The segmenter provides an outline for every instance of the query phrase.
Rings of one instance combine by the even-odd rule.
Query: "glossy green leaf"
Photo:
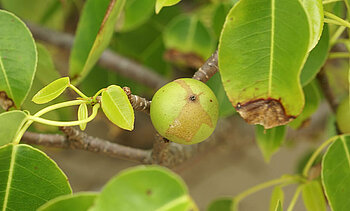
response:
[[[326,61],[328,56],[328,53],[330,49],[329,40],[329,34],[328,25],[324,25],[323,31],[320,39],[318,43],[315,48],[311,51],[304,66],[302,70],[301,77],[301,84],[304,86],[311,82],[316,76],[319,71]]]
[[[206,84],[211,88],[217,98],[219,105],[219,117],[226,117],[231,115],[235,113],[235,109],[234,108],[230,102],[222,85],[220,74],[221,73],[216,73]]]
[[[57,164],[49,158],[42,152],[28,145],[16,145],[10,144],[0,148],[0,199],[0,210],[35,210],[48,201],[61,195],[71,194],[71,189],[66,177],[62,171],[58,168]]]
[[[12,111],[1,113],[0,116],[0,120],[1,124],[0,129],[0,146],[10,143],[14,140],[17,134],[27,119],[27,114],[21,111],[15,110],[16,111]]]
[[[301,114],[295,119],[291,122],[289,124],[293,129],[297,129],[302,126],[304,122],[308,120],[311,116],[318,108],[321,101],[321,94],[318,86],[317,81],[312,81],[312,82],[305,86],[303,90],[304,90],[305,98],[305,105],[303,110]]]
[[[72,195],[68,195],[60,196],[51,200],[40,207],[37,211],[67,211],[71,210],[78,211],[85,211],[89,209],[93,204],[98,194],[97,193],[81,192],[83,193],[79,193]]]
[[[88,109],[86,104],[84,102],[82,105],[81,103],[78,109],[78,120],[83,120],[88,118]],[[80,129],[84,131],[86,127],[87,123],[83,123],[79,125]]]
[[[107,183],[97,198],[91,211],[102,211],[117,210],[121,211],[138,210],[148,211],[159,210],[198,210],[188,193],[188,191],[182,179],[170,171],[162,167],[156,166],[141,166],[133,168],[124,171]]]
[[[319,40],[322,33],[324,21],[323,7],[322,0],[301,0],[302,3],[308,16],[311,28],[311,40],[309,48],[310,50],[314,48],[317,44]]]
[[[158,14],[163,7],[171,6],[176,4],[180,2],[182,0],[156,0],[155,10],[157,14]]]
[[[236,211],[236,209],[234,205],[234,200],[233,202],[232,198],[226,197],[227,198],[223,198],[217,199],[210,203],[207,209],[207,211]]]
[[[233,8],[227,16],[221,36],[219,46],[219,67],[224,87],[231,102],[238,110],[241,115],[248,123],[255,124],[262,124],[268,129],[276,126],[287,124],[295,116],[300,114],[304,105],[304,99],[302,90],[299,81],[301,69],[308,54],[308,49],[310,38],[309,25],[307,15],[299,0],[240,0]]]
[[[348,97],[344,99],[343,99],[339,105],[336,112],[336,120],[338,128],[342,133],[350,133],[350,112],[349,99]]]
[[[255,128],[255,133],[257,142],[266,162],[270,161],[271,157],[280,147],[285,138],[286,132],[286,126],[280,126],[270,129],[264,129],[264,127],[257,125]]]
[[[91,69],[96,63],[103,52],[111,40],[116,22],[125,4],[125,0],[88,0],[85,4],[82,14],[79,21],[74,44],[73,47],[70,58],[70,68],[69,72],[75,83],[77,83],[84,79]]]
[[[123,32],[132,30],[136,28],[146,22],[154,13],[155,0],[127,0],[125,4],[125,7],[123,15],[122,22],[117,25],[119,29],[118,31],[122,31]]]
[[[308,211],[326,211],[326,203],[325,198],[321,185],[319,181],[310,181],[310,182],[304,185],[303,186],[302,191],[302,195],[305,206],[306,207]]]
[[[347,211],[350,206],[350,199],[349,201],[350,190],[350,136],[342,136],[337,138],[333,144],[329,147],[323,158],[322,163],[322,170],[321,174],[322,182],[329,204],[333,211]]]
[[[268,210],[273,211],[277,210],[276,209],[279,205],[279,204],[283,205],[284,199],[284,193],[281,187],[280,186],[276,186],[272,192],[272,194],[270,200],[270,209]]]
[[[33,37],[28,29],[23,22],[14,15],[6,11],[0,10],[0,47],[0,91],[4,91],[10,99],[12,99],[16,107],[19,108],[22,104],[28,93],[31,87],[35,73],[37,61],[37,52]]]
[[[62,94],[65,90],[70,84],[70,79],[67,77],[62,77],[64,78],[60,78],[52,82],[40,90],[37,94],[33,96],[32,101],[35,103],[39,104],[43,104],[49,102],[53,100]]]
[[[172,20],[167,26],[164,31],[163,37],[166,48],[178,51],[182,53],[193,53],[203,59],[207,59],[215,50],[215,41],[212,33],[196,16],[192,16],[180,15]]]
[[[110,85],[106,90],[102,92],[102,98],[101,102],[103,111],[109,120],[119,127],[123,129],[129,130],[133,130],[134,126],[134,111],[127,96],[124,91],[121,87],[114,85]]]

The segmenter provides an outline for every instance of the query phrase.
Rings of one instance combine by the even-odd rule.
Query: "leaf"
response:
[[[124,91],[121,87],[114,85],[110,85],[106,90],[102,92],[102,98],[101,103],[103,111],[109,120],[119,127],[123,129],[129,130],[133,130],[134,126],[134,111],[127,96]]]
[[[324,21],[323,7],[322,0],[301,0],[302,3],[308,16],[310,25],[311,27],[311,40],[309,50],[313,49],[317,44],[319,40],[322,33]]]
[[[115,24],[124,6],[125,0],[88,0],[85,4],[82,14],[79,21],[74,44],[73,47],[70,58],[70,68],[69,72],[71,77],[75,83],[79,83],[83,79],[84,79],[94,65],[95,65],[102,53],[108,45],[113,35]]]
[[[158,0],[156,1],[155,10],[157,14],[158,14],[162,8],[168,6],[172,6],[180,2],[182,0]]]
[[[347,211],[350,206],[350,201],[348,196],[350,195],[350,156],[349,152],[350,144],[350,136],[339,136],[335,141],[328,149],[323,158],[322,163],[322,170],[321,174],[322,182],[329,204],[333,211]]]
[[[277,126],[286,124],[302,112],[304,104],[304,99],[302,90],[299,82],[300,72],[308,52],[308,48],[310,39],[309,26],[304,8],[298,0],[263,0],[259,1],[245,0],[240,0],[228,14],[221,36],[219,46],[219,67],[224,87],[231,102],[243,118],[250,124],[261,124],[267,129]]]
[[[94,205],[90,211],[128,210],[141,210],[145,211],[152,210],[198,210],[198,209],[188,194],[188,191],[182,179],[170,171],[162,167],[156,166],[141,166],[133,168],[124,171],[107,183],[96,200]]]
[[[68,195],[60,196],[49,201],[40,207],[37,211],[59,211],[68,210],[81,211],[85,211],[89,209],[93,204],[95,199],[98,195],[97,193],[82,192],[72,195]]]
[[[273,211],[275,211],[278,206],[283,204],[284,198],[284,193],[281,187],[282,186],[276,186],[273,191],[271,196],[270,203],[270,209],[268,210]]]
[[[282,205],[281,201],[278,201],[278,204],[276,206],[275,211],[283,211]]]
[[[10,144],[0,148],[0,181],[2,181],[0,185],[0,210],[35,210],[43,204],[50,200],[58,196],[72,193],[71,189],[65,175],[58,167],[56,163],[49,158],[42,152],[30,146],[21,144],[17,145]]]
[[[81,103],[78,109],[78,120],[83,120],[88,118],[88,109],[86,104],[84,102],[82,105]],[[79,125],[80,129],[84,131],[86,127],[87,123],[83,123]]]
[[[12,99],[16,107],[19,108],[22,104],[28,93],[31,87],[35,73],[37,61],[37,52],[34,40],[29,30],[22,21],[12,14],[6,11],[0,10],[0,32],[0,74],[0,91],[4,91],[10,99]]]
[[[155,0],[128,0],[126,2],[122,20],[122,23],[118,23],[118,25],[117,25],[119,29],[118,31],[120,31],[124,32],[132,30],[138,27],[147,21],[154,13]]]
[[[16,111],[12,111],[1,113],[0,116],[0,120],[1,124],[0,129],[0,146],[10,143],[15,139],[17,134],[27,119],[27,114],[21,111],[15,110]]]
[[[319,71],[326,61],[328,56],[328,53],[330,49],[329,38],[329,34],[328,25],[326,24],[323,29],[323,32],[321,37],[318,43],[315,48],[311,51],[303,68],[301,74],[301,82],[302,86],[305,86],[313,80],[316,76]]]
[[[182,53],[192,53],[201,58],[206,59],[214,52],[215,48],[215,41],[211,32],[200,20],[198,20],[196,16],[192,16],[180,15],[172,20],[166,27],[164,31],[163,37],[165,45],[167,49],[172,49],[178,51]]]
[[[286,132],[286,126],[280,126],[270,129],[264,129],[262,126],[258,125],[255,128],[256,139],[259,147],[264,157],[266,163],[267,162],[268,163],[270,161],[271,157],[280,147],[285,138]]]
[[[295,119],[291,122],[289,124],[293,129],[297,129],[302,126],[304,122],[308,120],[313,113],[317,110],[321,101],[321,96],[317,81],[316,82],[315,80],[310,83],[304,87],[305,101],[305,105],[303,110],[301,114]]]
[[[62,77],[64,78],[60,78],[52,82],[40,90],[37,94],[33,96],[32,101],[35,103],[39,104],[43,104],[49,102],[53,100],[62,94],[65,90],[70,85],[70,81],[69,77]]]
[[[318,182],[320,181],[310,181],[310,182],[304,185],[303,186],[302,191],[302,195],[305,206],[308,211],[326,211],[326,203],[322,188],[320,183]]]
[[[350,112],[349,99],[348,97],[341,101],[341,102],[337,108],[336,115],[336,120],[338,128],[342,133],[350,133]]]
[[[232,197],[230,198],[226,197],[228,198],[220,198],[215,200],[210,203],[207,209],[207,211],[234,211],[236,210],[234,206],[234,200],[233,202]]]

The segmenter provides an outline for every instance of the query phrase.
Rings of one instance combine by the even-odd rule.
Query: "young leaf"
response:
[[[304,90],[305,98],[305,105],[303,110],[301,114],[295,119],[291,122],[288,124],[294,129],[298,129],[303,123],[309,119],[312,114],[316,111],[321,101],[321,96],[317,81],[312,81],[312,82],[305,86],[303,90]]]
[[[283,205],[284,197],[284,193],[281,187],[280,186],[276,186],[273,191],[271,196],[270,203],[270,209],[268,210],[273,211],[277,210],[276,209],[279,205],[279,204]]]
[[[347,211],[350,206],[350,201],[348,196],[350,195],[350,140],[350,136],[339,136],[335,141],[328,149],[324,156],[323,155],[321,177],[323,186],[331,208],[335,211]]]
[[[53,100],[63,93],[70,83],[70,81],[68,77],[63,77],[52,82],[40,90],[37,94],[33,96],[32,101],[38,104],[43,104],[49,102]]]
[[[142,210],[146,211],[150,210],[192,210],[197,211],[198,209],[189,195],[187,188],[182,179],[170,171],[162,167],[154,166],[141,166],[133,168],[124,171],[107,183],[95,201],[94,205],[91,209],[91,211],[134,210]]]
[[[163,7],[170,6],[174,5],[181,1],[182,0],[158,0],[156,1],[155,10],[157,14],[158,14]]]
[[[37,211],[61,211],[68,210],[81,211],[85,211],[87,210],[93,205],[94,201],[98,194],[96,193],[82,192],[72,195],[66,195],[60,196],[49,201],[40,207]]]
[[[342,133],[350,133],[350,112],[349,99],[348,97],[343,100],[342,100],[337,109],[336,114],[336,120],[338,128]]]
[[[21,144],[17,145],[10,144],[0,148],[0,179],[1,183],[0,188],[0,210],[35,210],[43,204],[57,196],[69,194],[72,192],[66,176],[58,167],[56,163],[49,158],[42,152],[30,146]]]
[[[208,211],[237,211],[235,206],[234,205],[234,200],[233,202],[232,197],[230,198],[226,197],[228,198],[223,198],[217,199],[211,202],[208,207],[207,210]]]
[[[283,211],[282,205],[281,201],[278,201],[278,205],[277,203],[275,210],[274,208],[274,211]]]
[[[225,90],[231,102],[243,118],[250,124],[261,124],[267,129],[277,126],[286,124],[302,112],[304,104],[304,96],[299,82],[300,72],[308,52],[310,37],[308,18],[302,5],[299,0],[264,0],[260,1],[244,0],[240,0],[233,8],[228,15],[221,35],[219,47],[219,64],[220,72]]]
[[[87,106],[84,102],[82,105],[81,103],[78,109],[78,120],[83,120],[88,118],[88,111]],[[86,127],[87,123],[83,123],[79,125],[80,129],[84,131]]]
[[[0,130],[0,146],[7,144],[12,142],[23,125],[26,121],[27,120],[27,116],[24,112],[16,110],[17,111],[11,111],[0,114],[0,121],[1,125]]]
[[[74,82],[78,83],[86,76],[98,60],[102,53],[108,45],[112,37],[112,36],[116,22],[124,6],[125,0],[88,0],[85,4],[78,26],[74,43],[70,58],[70,74],[71,78],[74,78]]]
[[[323,28],[323,31],[320,39],[318,43],[315,48],[311,51],[308,57],[302,70],[300,78],[302,86],[305,86],[313,80],[316,76],[319,71],[326,61],[328,56],[328,53],[330,49],[329,40],[329,31],[328,26],[326,23]]]
[[[30,90],[35,73],[37,61],[37,50],[32,35],[23,22],[14,15],[6,11],[0,10],[0,47],[0,92],[4,91],[8,97],[12,100],[17,108],[21,106],[29,91]]]
[[[322,32],[324,21],[323,7],[322,0],[301,0],[302,3],[308,16],[310,25],[311,27],[311,40],[309,48],[309,50],[312,50],[317,44],[319,40],[322,33]]]
[[[123,129],[129,130],[133,130],[134,126],[134,111],[127,96],[124,91],[121,87],[114,85],[110,85],[106,90],[102,92],[102,97],[101,104],[103,111],[109,120],[115,124],[119,127]]]
[[[257,125],[255,128],[256,139],[259,147],[263,155],[266,162],[270,161],[271,157],[279,148],[282,142],[284,141],[286,132],[286,126],[280,126],[270,129],[264,129],[264,127]]]
[[[322,188],[320,183],[318,182],[320,181],[312,181],[304,185],[303,186],[302,191],[302,195],[305,206],[308,211],[326,211],[326,203]]]

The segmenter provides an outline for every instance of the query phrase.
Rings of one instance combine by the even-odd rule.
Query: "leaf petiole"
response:
[[[323,6],[324,5],[336,2],[342,1],[344,0],[325,0],[323,1],[322,2]]]
[[[90,98],[88,97],[83,93],[76,87],[72,84],[70,82],[69,87],[72,89],[79,95],[83,98]]]
[[[99,90],[93,97],[93,101],[96,101],[97,96],[99,96],[102,92],[106,90],[106,88],[103,88]]]
[[[299,197],[300,193],[302,189],[302,186],[299,186],[296,190],[288,207],[287,211],[292,211]]]
[[[348,21],[344,20],[341,18],[329,12],[325,11],[324,14],[324,15],[329,18],[325,18],[324,20],[325,22],[330,23],[331,23],[344,26],[350,28],[350,23]]]

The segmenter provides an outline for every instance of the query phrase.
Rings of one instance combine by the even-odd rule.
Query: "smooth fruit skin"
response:
[[[177,143],[189,145],[201,142],[208,138],[213,132],[216,126],[218,118],[218,110],[219,106],[215,95],[209,87],[203,83],[197,80],[189,78],[182,78],[169,83],[159,89],[153,97],[150,109],[151,120],[158,133],[169,140]]]
[[[336,112],[336,116],[338,128],[342,133],[350,133],[350,113],[349,98],[345,98],[340,104],[338,107]]]

